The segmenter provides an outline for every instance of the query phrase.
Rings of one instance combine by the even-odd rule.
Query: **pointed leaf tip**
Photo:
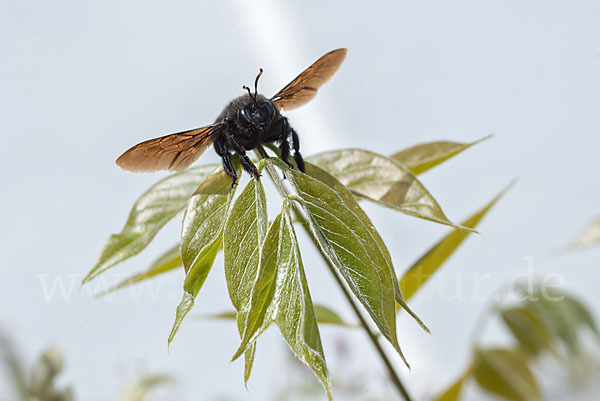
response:
[[[185,317],[193,307],[194,303],[194,295],[184,292],[182,299],[177,307],[176,312],[176,316],[174,324],[168,338],[168,345],[169,347],[181,325]]]
[[[391,157],[404,165],[417,175],[421,174],[436,166],[461,153],[465,150],[473,146],[493,137],[493,135],[489,135],[469,143],[462,143],[446,141],[440,141],[420,144],[416,145],[394,154]]]

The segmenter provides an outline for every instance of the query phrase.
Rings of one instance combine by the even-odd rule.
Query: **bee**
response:
[[[298,136],[286,117],[281,115],[282,110],[291,110],[305,104],[315,97],[318,89],[332,77],[346,57],[347,51],[344,47],[329,52],[322,56],[271,98],[267,98],[257,92],[258,82],[263,72],[261,68],[254,82],[254,94],[246,85],[242,88],[249,93],[237,97],[228,104],[213,124],[144,141],[134,146],[125,152],[116,160],[116,164],[125,170],[137,172],[151,172],[159,170],[179,171],[189,167],[212,143],[216,152],[221,158],[224,169],[236,185],[237,174],[231,163],[231,156],[238,154],[243,168],[250,176],[259,179],[260,175],[256,167],[246,153],[261,144],[268,143],[278,144],[281,159],[290,164],[288,160],[293,148],[293,157],[299,170],[304,171],[304,162],[299,150],[300,146]]]

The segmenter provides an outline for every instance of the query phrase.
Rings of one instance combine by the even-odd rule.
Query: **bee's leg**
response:
[[[280,151],[280,156],[283,161],[292,167],[288,160],[290,153],[290,146],[289,141],[290,127],[287,118],[283,117],[281,120],[282,129],[280,137],[280,143],[279,147]]]
[[[231,177],[233,181],[232,186],[235,186],[237,182],[237,174],[231,163],[230,157],[231,157],[227,146],[226,139],[225,135],[221,135],[214,143],[214,147],[216,152],[222,159],[223,166],[226,173]]]
[[[238,142],[233,135],[228,135],[228,138],[227,138],[233,149],[240,157],[242,166],[251,176],[257,179],[260,179],[260,175],[256,167],[247,155],[245,150]]]
[[[299,140],[298,136],[296,132],[293,128],[290,127],[291,137],[292,135],[292,141],[294,152],[294,158],[298,167],[298,168],[301,172],[305,172],[305,170],[304,161],[302,156],[299,151]]]

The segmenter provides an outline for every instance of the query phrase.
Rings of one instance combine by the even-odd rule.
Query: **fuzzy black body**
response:
[[[237,181],[237,174],[231,163],[231,156],[235,154],[239,155],[243,168],[252,176],[258,179],[260,175],[255,166],[245,152],[250,151],[258,145],[266,143],[276,143],[279,147],[281,157],[287,164],[291,147],[294,151],[294,158],[299,169],[304,172],[304,163],[299,150],[299,140],[296,132],[290,125],[287,118],[281,115],[275,104],[269,99],[259,94],[254,95],[246,94],[235,99],[228,104],[216,120],[216,123],[222,123],[214,141],[214,147],[217,154],[221,157],[225,171],[233,180],[234,186]]]

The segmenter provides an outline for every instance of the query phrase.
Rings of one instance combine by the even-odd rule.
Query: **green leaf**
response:
[[[554,341],[551,332],[544,320],[539,317],[533,310],[525,305],[502,309],[500,313],[503,320],[507,326],[519,343],[522,349],[532,355],[536,356],[545,351],[555,352]]]
[[[570,357],[580,353],[579,334],[581,328],[586,327],[594,333],[600,339],[600,335],[598,328],[590,311],[576,298],[554,288],[536,288],[531,291],[521,286],[516,287],[524,294],[528,295],[526,306],[532,309],[537,316],[542,319],[551,330],[554,336],[562,341],[569,351],[567,355]]]
[[[467,237],[470,232],[460,229],[455,229],[430,249],[416,262],[410,267],[400,280],[400,287],[406,300],[409,300],[437,271],[441,266],[457,249]],[[461,223],[462,227],[475,228],[483,218],[502,196],[514,185],[514,180],[486,205]]]
[[[244,354],[245,363],[244,370],[244,381],[246,385],[246,387],[249,380],[253,366],[255,356],[256,352],[256,344],[255,343],[251,345],[250,345]]]
[[[185,317],[193,307],[195,297],[188,292],[184,291],[182,298],[176,309],[176,314],[174,323],[168,338],[169,347],[175,336]]]
[[[182,300],[177,308],[176,316],[174,325],[169,336],[169,343],[171,342],[185,316],[193,306],[194,300],[205,281],[220,248],[223,236],[223,230],[236,187],[232,185],[232,180],[223,170],[219,169],[206,178],[189,200],[185,212],[182,225],[181,244],[181,256],[186,274],[184,281],[184,292]]]
[[[528,366],[525,357],[518,352],[506,349],[498,348],[493,349],[481,349],[476,351],[473,372],[475,378],[478,384],[485,390],[493,394],[509,400],[519,401],[540,400],[541,394],[536,380]]]
[[[574,239],[570,245],[570,249],[571,248],[581,249],[599,245],[600,243],[600,217],[591,223]]]
[[[406,303],[400,290],[398,282],[395,278],[395,273],[390,253],[382,239],[366,214],[358,204],[348,189],[334,177],[324,170],[307,162],[305,162],[307,174],[330,187],[340,198],[344,202],[344,206],[350,209],[352,213],[356,216],[367,229],[370,235],[385,258],[385,263],[390,266],[394,277],[393,282],[396,302],[410,314],[419,324],[425,331],[429,332],[429,330],[420,319],[410,308]]]
[[[193,168],[171,175],[155,184],[138,199],[134,205],[124,228],[119,234],[111,235],[101,254],[97,263],[85,277],[83,283],[88,282],[111,267],[141,252],[151,241],[161,228],[184,208],[187,202],[196,189],[217,166],[212,164]]]
[[[261,252],[259,272],[253,286],[245,330],[241,344],[233,358],[235,359],[248,349],[271,322],[275,322],[279,327],[286,341],[294,353],[313,370],[321,382],[331,400],[331,385],[323,351],[318,327],[303,267],[291,216],[289,212],[289,202],[284,199],[282,211],[272,223],[267,233]]]
[[[332,309],[324,305],[314,304],[314,309],[316,317],[318,323],[325,324],[339,325],[342,326],[352,328],[360,327],[360,325],[354,324],[349,323],[342,319],[340,315]]]
[[[247,314],[250,306],[251,294],[258,272],[260,252],[267,230],[267,214],[265,193],[262,184],[257,180],[251,180],[236,200],[229,215],[224,232],[224,258],[225,274],[230,297],[233,304],[237,311],[237,323],[240,336],[244,333]],[[252,344],[246,353],[245,383],[249,380],[256,344]]]
[[[282,169],[297,194],[291,198],[299,202],[306,214],[311,231],[322,250],[332,265],[336,267],[353,292],[366,309],[381,332],[402,356],[396,335],[396,319],[394,299],[403,301],[399,289],[388,250],[368,218],[349,191],[330,174],[306,162],[306,174],[291,169],[279,159],[270,159],[273,163]],[[326,179],[328,183],[324,183],[319,179]]]
[[[327,171],[359,197],[393,209],[411,216],[417,217],[442,224],[458,227],[447,218],[438,203],[414,174],[403,165],[392,159],[385,156],[364,150],[355,149],[326,152],[307,158],[308,161]]]
[[[461,143],[446,141],[440,141],[416,145],[402,151],[398,152],[390,157],[401,163],[411,170],[416,175],[420,174],[432,168],[467,149],[472,146],[493,137],[490,135],[470,143]]]
[[[178,243],[177,245],[168,250],[159,257],[146,271],[135,274],[123,280],[116,285],[96,295],[95,298],[101,297],[119,289],[150,279],[178,268],[182,266],[182,262],[180,254],[180,246]]]

